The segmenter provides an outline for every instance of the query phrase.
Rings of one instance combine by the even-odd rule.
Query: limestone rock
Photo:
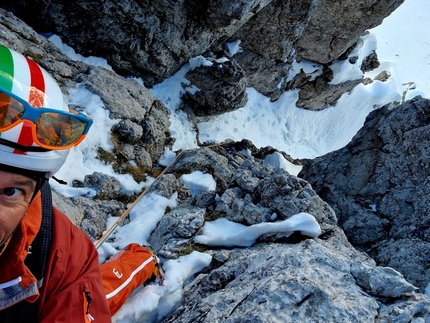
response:
[[[97,193],[106,197],[110,199],[114,199],[119,197],[121,188],[120,182],[115,178],[99,172],[95,172],[91,175],[86,175],[84,179],[84,186],[90,188],[94,189]]]
[[[186,253],[186,246],[191,243],[194,236],[204,223],[205,210],[197,207],[188,207],[186,208],[177,208],[166,214],[165,214],[155,230],[152,234],[149,242],[159,256],[169,259],[170,258],[176,259],[181,255]]]
[[[236,110],[245,106],[247,99],[247,95],[246,91],[247,83],[244,73],[239,65],[231,61],[219,62],[214,61],[212,66],[200,66],[187,73],[186,78],[199,89],[193,94],[186,92],[182,99],[185,105],[190,108],[196,116],[211,116],[218,115]]]
[[[121,75],[141,77],[146,87],[151,87],[174,74],[192,58],[199,55],[215,59],[226,57],[238,64],[245,73],[246,83],[274,100],[278,99],[286,88],[289,68],[294,60],[307,60],[327,65],[347,52],[365,31],[378,25],[405,0],[387,0],[339,1],[266,0],[226,1],[222,0],[198,1],[161,1],[155,0],[133,1],[90,1],[82,0],[71,2],[57,0],[7,1],[2,7],[14,13],[37,31],[56,33],[66,43],[85,56],[104,57],[115,71]],[[241,41],[241,52],[232,57],[227,44]],[[242,95],[235,97],[238,109],[246,98]],[[321,110],[325,104],[318,104]],[[222,91],[214,95],[221,96]]]
[[[112,119],[121,119],[130,121],[143,129],[143,134],[139,139],[135,154],[139,153],[139,146],[146,149],[150,156],[144,156],[145,163],[154,166],[161,156],[167,142],[171,141],[169,129],[170,125],[169,110],[153,95],[143,86],[133,79],[126,78],[104,68],[88,65],[82,62],[72,60],[60,52],[53,44],[40,34],[38,34],[31,28],[12,14],[0,8],[0,43],[9,47],[30,57],[47,70],[56,80],[66,96],[70,88],[84,87],[92,93],[98,96]],[[138,129],[136,134],[140,134]]]
[[[177,162],[153,184],[148,192],[169,198],[177,194],[176,207],[168,208],[149,240],[165,258],[176,258],[195,249],[210,254],[214,261],[196,277],[189,277],[182,304],[175,313],[166,313],[165,322],[276,322],[314,321],[357,322],[430,322],[430,299],[416,291],[414,279],[420,289],[428,278],[428,234],[428,151],[427,147],[429,106],[424,100],[417,100],[400,109],[400,116],[390,107],[377,111],[369,117],[366,135],[347,148],[354,158],[348,157],[321,170],[329,179],[322,190],[316,184],[319,194],[331,197],[334,209],[319,197],[308,182],[264,162],[265,157],[275,151],[272,147],[257,149],[250,141],[230,142],[179,153]],[[233,36],[250,21],[249,32],[261,27],[261,38],[243,37],[243,53],[234,62],[244,71],[248,84],[257,84],[264,77],[260,90],[275,99],[285,88],[286,68],[298,54],[289,51],[306,33],[312,39],[311,20],[340,5],[329,1],[233,1],[215,0],[207,2],[190,1],[96,2],[80,1],[72,3],[37,0],[32,2],[20,1],[6,4],[29,13],[33,22],[55,22],[50,31],[64,30],[64,40],[83,55],[107,53],[115,72],[69,59],[42,36],[9,12],[0,8],[0,43],[29,56],[48,70],[67,94],[69,89],[82,86],[97,96],[111,117],[122,121],[114,131],[118,141],[114,158],[137,158],[155,174],[160,174],[160,169],[154,167],[165,148],[174,144],[169,132],[169,110],[139,82],[119,75],[141,71],[147,86],[163,80],[195,55],[204,53],[216,59],[226,55],[226,42],[236,40]],[[194,240],[205,222],[224,217],[246,225],[282,221],[297,212],[307,212],[315,217],[323,232],[314,240],[297,232],[280,232],[260,236],[251,247],[231,249],[198,245]],[[54,205],[67,213],[95,241],[106,228],[107,217],[122,215],[126,206],[119,201],[120,184],[105,174],[91,174],[81,186],[87,185],[109,199],[93,199],[83,196],[68,199],[54,195]],[[216,190],[193,195],[180,176],[196,170],[211,174],[216,182]],[[352,19],[350,31],[356,26],[366,26],[373,18],[365,19],[363,11],[369,9],[370,0],[358,3],[344,2],[348,13],[360,16],[360,23]],[[321,29],[330,31],[336,42],[327,54],[336,56],[352,40],[350,32],[344,40],[334,29]],[[353,242],[361,241],[383,266],[379,267],[367,254],[356,251],[337,224],[337,216]],[[378,12],[377,19],[396,7],[400,1],[379,1],[368,12]],[[287,38],[278,48],[269,47],[267,36],[278,30],[276,22],[285,28],[276,40]],[[290,86],[302,86],[310,79],[302,74]],[[255,56],[257,64],[244,68],[243,62],[251,62]],[[305,55],[308,49],[301,43],[300,54]],[[320,42],[306,44],[324,49]],[[315,13],[320,4],[328,7]],[[233,79],[238,85],[243,77]],[[351,195],[343,194],[346,186]],[[338,184],[343,190],[333,189]],[[294,16],[288,17],[289,9]]]
[[[73,223],[81,228],[92,240],[96,240],[101,237],[101,236],[106,229],[106,222],[108,217],[113,216],[119,216],[124,212],[126,208],[124,204],[118,201],[112,200],[95,200],[82,196],[70,198],[65,198],[54,191],[52,192],[53,200],[53,205],[70,218]]]
[[[295,44],[298,53],[298,57],[311,61],[322,63],[327,63],[340,56],[350,47],[353,45],[358,38],[366,29],[370,29],[380,24],[382,20],[404,2],[404,0],[389,0],[379,1],[375,0],[355,1],[345,1],[339,2],[332,0],[324,0],[315,2],[308,24]],[[335,20],[336,24],[332,24]]]
[[[307,180],[321,197],[333,207],[341,225],[352,243],[360,249],[365,251],[381,265],[391,267],[402,273],[409,282],[423,290],[430,280],[430,266],[428,260],[430,256],[429,216],[430,194],[430,185],[428,179],[430,175],[430,145],[428,140],[430,133],[430,100],[418,97],[399,106],[387,105],[370,113],[363,127],[346,147],[311,161],[305,166],[299,176]]]
[[[392,300],[382,298],[376,299],[370,295],[357,284],[351,272],[352,259],[344,255],[343,251],[347,244],[345,237],[341,238],[342,234],[339,230],[335,235],[343,241],[344,246],[338,245],[335,241],[307,240],[297,244],[263,244],[247,249],[235,249],[231,251],[227,261],[215,269],[200,275],[185,288],[184,302],[165,322],[292,322],[309,320],[323,322],[375,322],[376,317],[382,322],[394,321],[399,322],[408,322],[417,317],[428,321],[430,308],[430,300],[424,296],[417,294]],[[372,263],[368,263],[367,267],[372,269],[376,275],[372,278],[382,286],[388,282],[382,271]],[[398,284],[410,285],[399,280]],[[354,255],[359,258],[365,256]]]

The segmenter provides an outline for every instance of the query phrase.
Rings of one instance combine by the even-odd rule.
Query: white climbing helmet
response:
[[[91,119],[84,115],[69,110],[65,102],[60,88],[54,79],[40,66],[32,60],[11,49],[0,45],[0,164],[45,174],[47,178],[53,176],[60,168],[64,164],[70,148],[79,144],[87,133],[92,123]]]

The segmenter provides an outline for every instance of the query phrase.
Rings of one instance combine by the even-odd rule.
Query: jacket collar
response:
[[[0,262],[2,265],[0,269],[0,310],[25,299],[33,303],[38,298],[39,292],[37,288],[37,280],[26,266],[24,261],[30,249],[30,246],[38,232],[40,228],[42,216],[41,199],[40,192],[30,205],[25,215],[15,231],[8,245],[0,257]]]

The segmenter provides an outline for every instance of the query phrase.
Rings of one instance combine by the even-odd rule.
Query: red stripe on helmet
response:
[[[22,127],[17,143],[22,145],[25,146],[32,146],[34,142],[33,137],[32,130],[32,126],[30,122],[24,121]],[[27,153],[17,149],[15,149],[13,153],[18,154],[27,154]]]
[[[45,82],[43,74],[40,66],[30,59],[25,57],[28,64],[29,69],[31,78],[31,81],[28,101],[32,106],[37,107],[41,107],[44,105],[45,97]]]

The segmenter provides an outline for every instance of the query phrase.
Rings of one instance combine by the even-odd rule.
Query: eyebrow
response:
[[[34,181],[35,180],[27,179],[13,179],[10,184],[14,185],[25,186],[29,188],[30,190],[34,190],[36,185]]]

